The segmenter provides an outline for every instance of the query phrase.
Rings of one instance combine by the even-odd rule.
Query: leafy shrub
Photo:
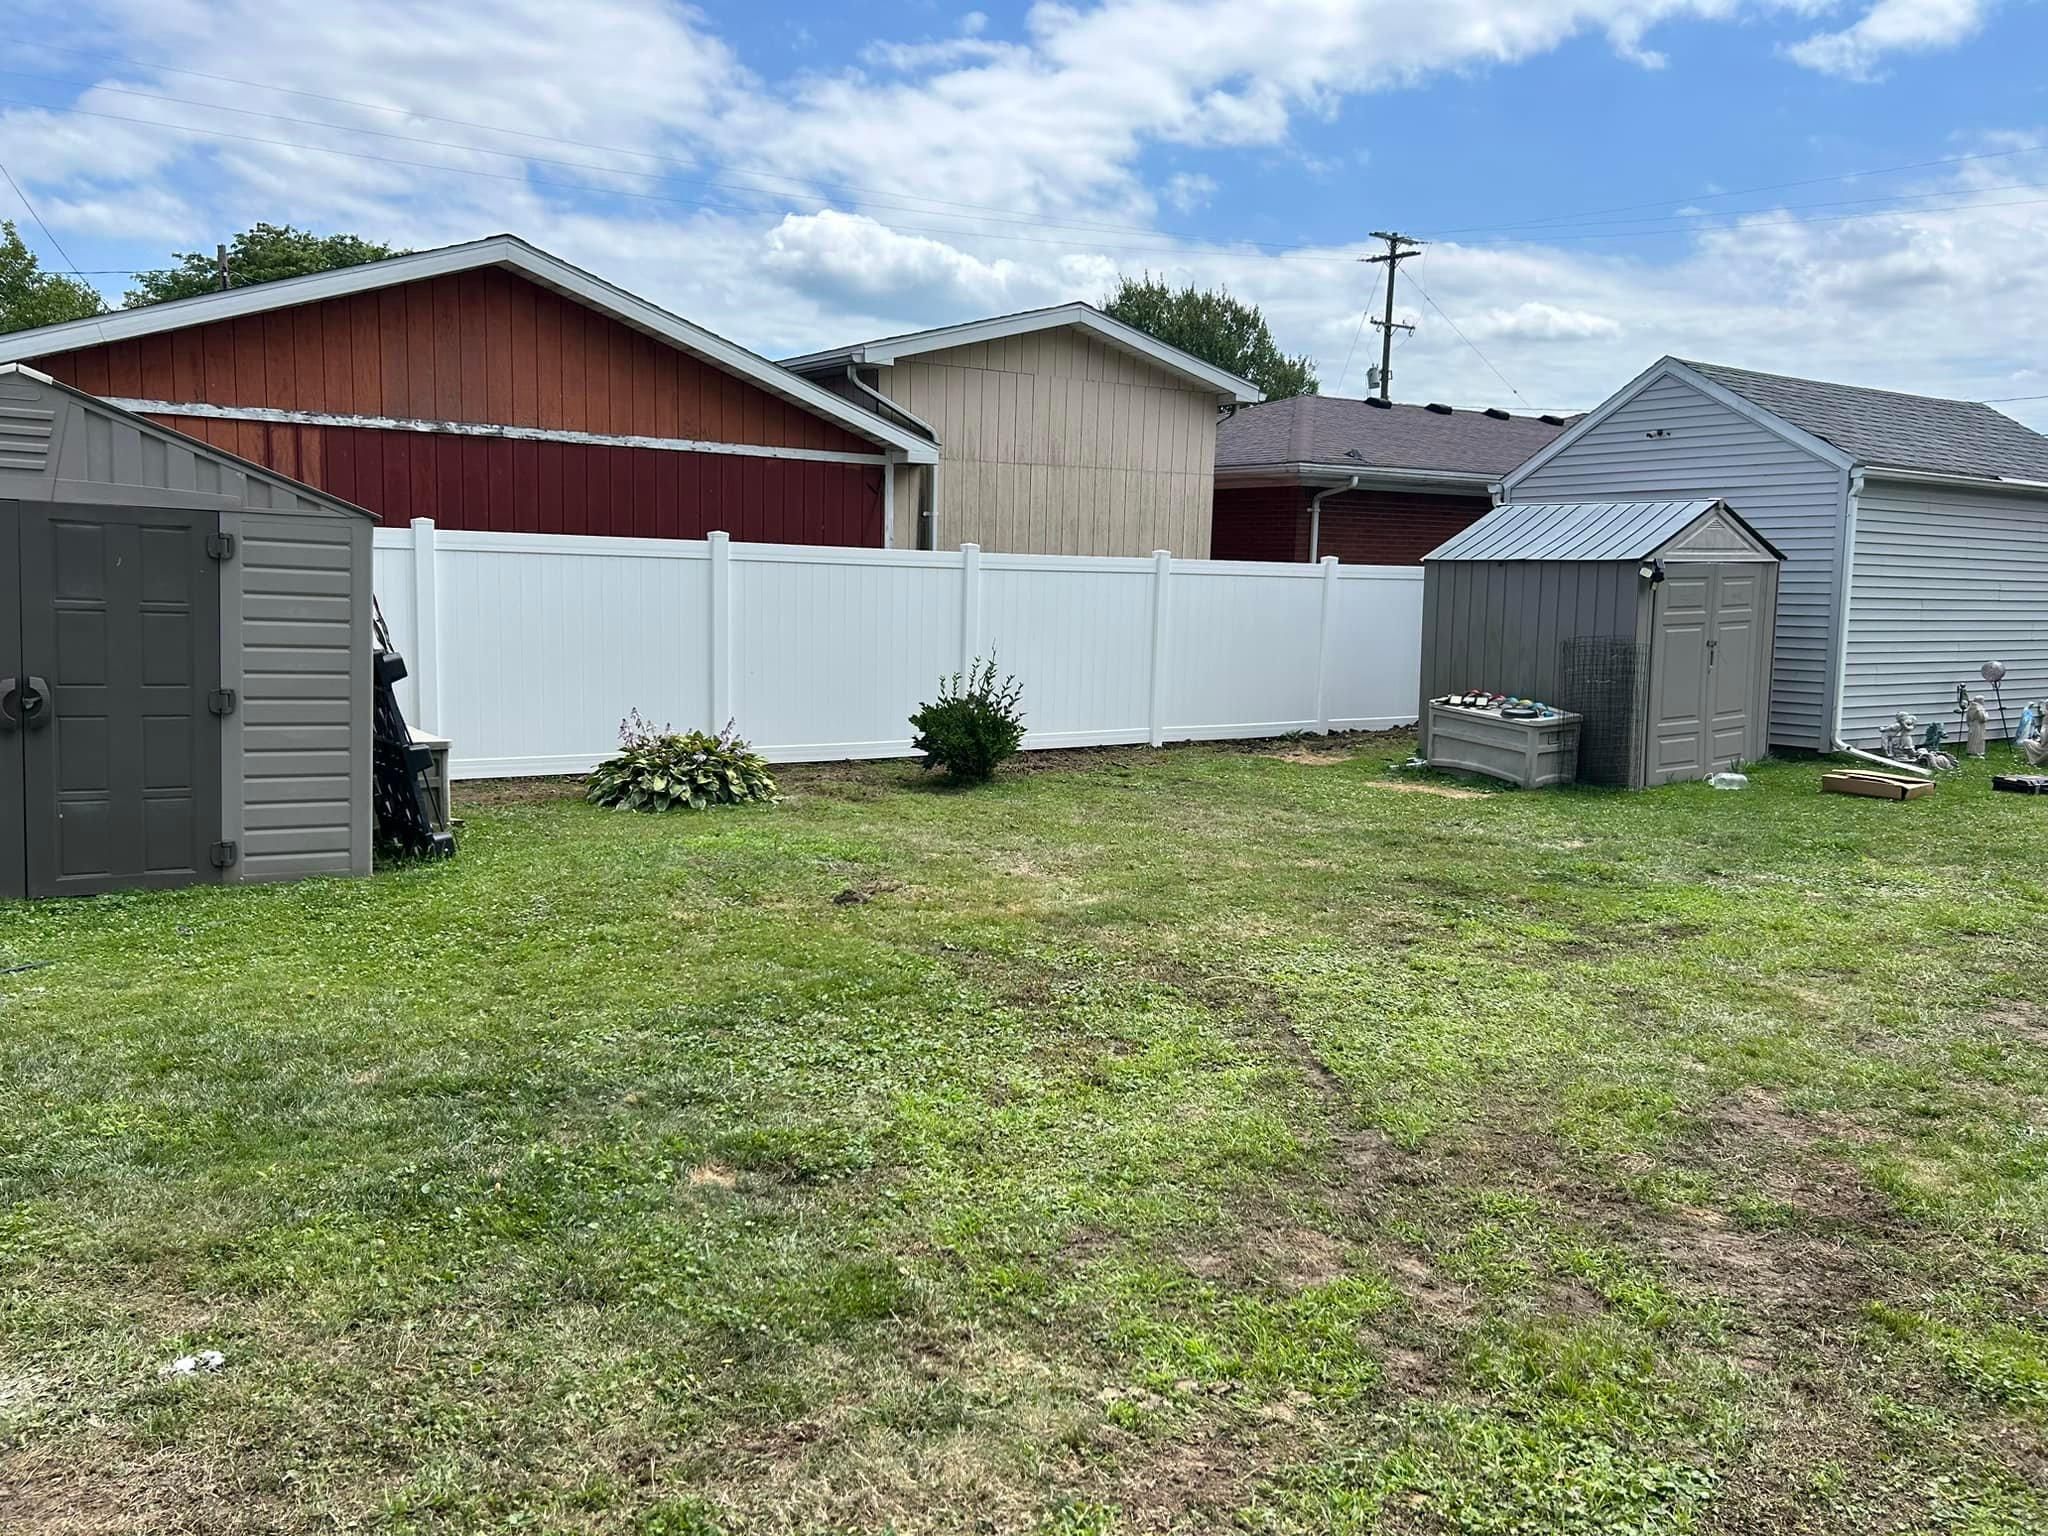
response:
[[[775,801],[776,785],[764,760],[736,735],[731,723],[716,736],[700,731],[676,733],[671,726],[655,727],[634,711],[620,726],[621,752],[598,766],[589,776],[585,797],[597,804],[625,810],[705,809],[714,805]]]
[[[943,767],[956,782],[983,783],[991,779],[998,765],[1017,751],[1024,733],[1024,718],[1020,709],[1021,686],[1012,675],[998,683],[994,656],[940,681],[938,698],[921,706],[910,721],[916,733],[913,746],[925,754],[924,768]]]

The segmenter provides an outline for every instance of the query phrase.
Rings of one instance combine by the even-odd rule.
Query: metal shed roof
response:
[[[1615,561],[1640,560],[1655,554],[1701,520],[1718,512],[1755,540],[1758,546],[1779,559],[1782,555],[1720,499],[1668,501],[1540,503],[1510,503],[1498,507],[1425,557],[1429,560]]]

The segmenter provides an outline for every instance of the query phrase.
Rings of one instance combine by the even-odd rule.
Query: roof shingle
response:
[[[1477,478],[1498,479],[1555,438],[1562,428],[1529,416],[1491,417],[1482,412],[1460,409],[1445,415],[1416,405],[1377,406],[1359,399],[1310,395],[1241,407],[1218,425],[1217,468],[1307,463],[1356,468],[1382,468],[1468,474]]]
[[[1687,368],[1842,451],[1860,463],[1967,476],[2048,481],[2048,439],[1986,405],[1763,373],[1675,358]]]

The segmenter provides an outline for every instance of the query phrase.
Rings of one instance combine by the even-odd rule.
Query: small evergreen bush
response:
[[[937,699],[920,707],[910,720],[915,732],[914,747],[925,754],[924,768],[944,768],[953,780],[970,785],[991,780],[998,765],[1017,751],[1024,733],[1024,716],[1019,708],[1022,687],[1012,675],[998,683],[994,656],[940,681]]]
[[[776,785],[764,760],[736,735],[731,723],[716,736],[700,731],[677,733],[669,726],[655,727],[635,711],[620,725],[620,752],[597,767],[589,776],[585,797],[597,804],[624,810],[702,810],[715,805],[776,801]]]

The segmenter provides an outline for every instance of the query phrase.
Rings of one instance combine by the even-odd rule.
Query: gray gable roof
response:
[[[1489,560],[1598,561],[1637,561],[1655,554],[1709,514],[1718,514],[1773,556],[1780,554],[1722,501],[1708,498],[1670,501],[1551,503],[1511,503],[1499,506],[1426,556],[1427,561]]]
[[[1476,479],[1496,480],[1553,440],[1564,428],[1529,416],[1510,416],[1506,421],[1464,408],[1444,414],[1416,405],[1375,406],[1359,399],[1311,395],[1241,407],[1218,425],[1217,468],[1306,464],[1328,465],[1338,468],[1384,468],[1469,474]]]
[[[1774,375],[1674,358],[1689,369],[1798,428],[1833,445],[1860,463],[1959,475],[2048,481],[2048,439],[1987,405]]]

